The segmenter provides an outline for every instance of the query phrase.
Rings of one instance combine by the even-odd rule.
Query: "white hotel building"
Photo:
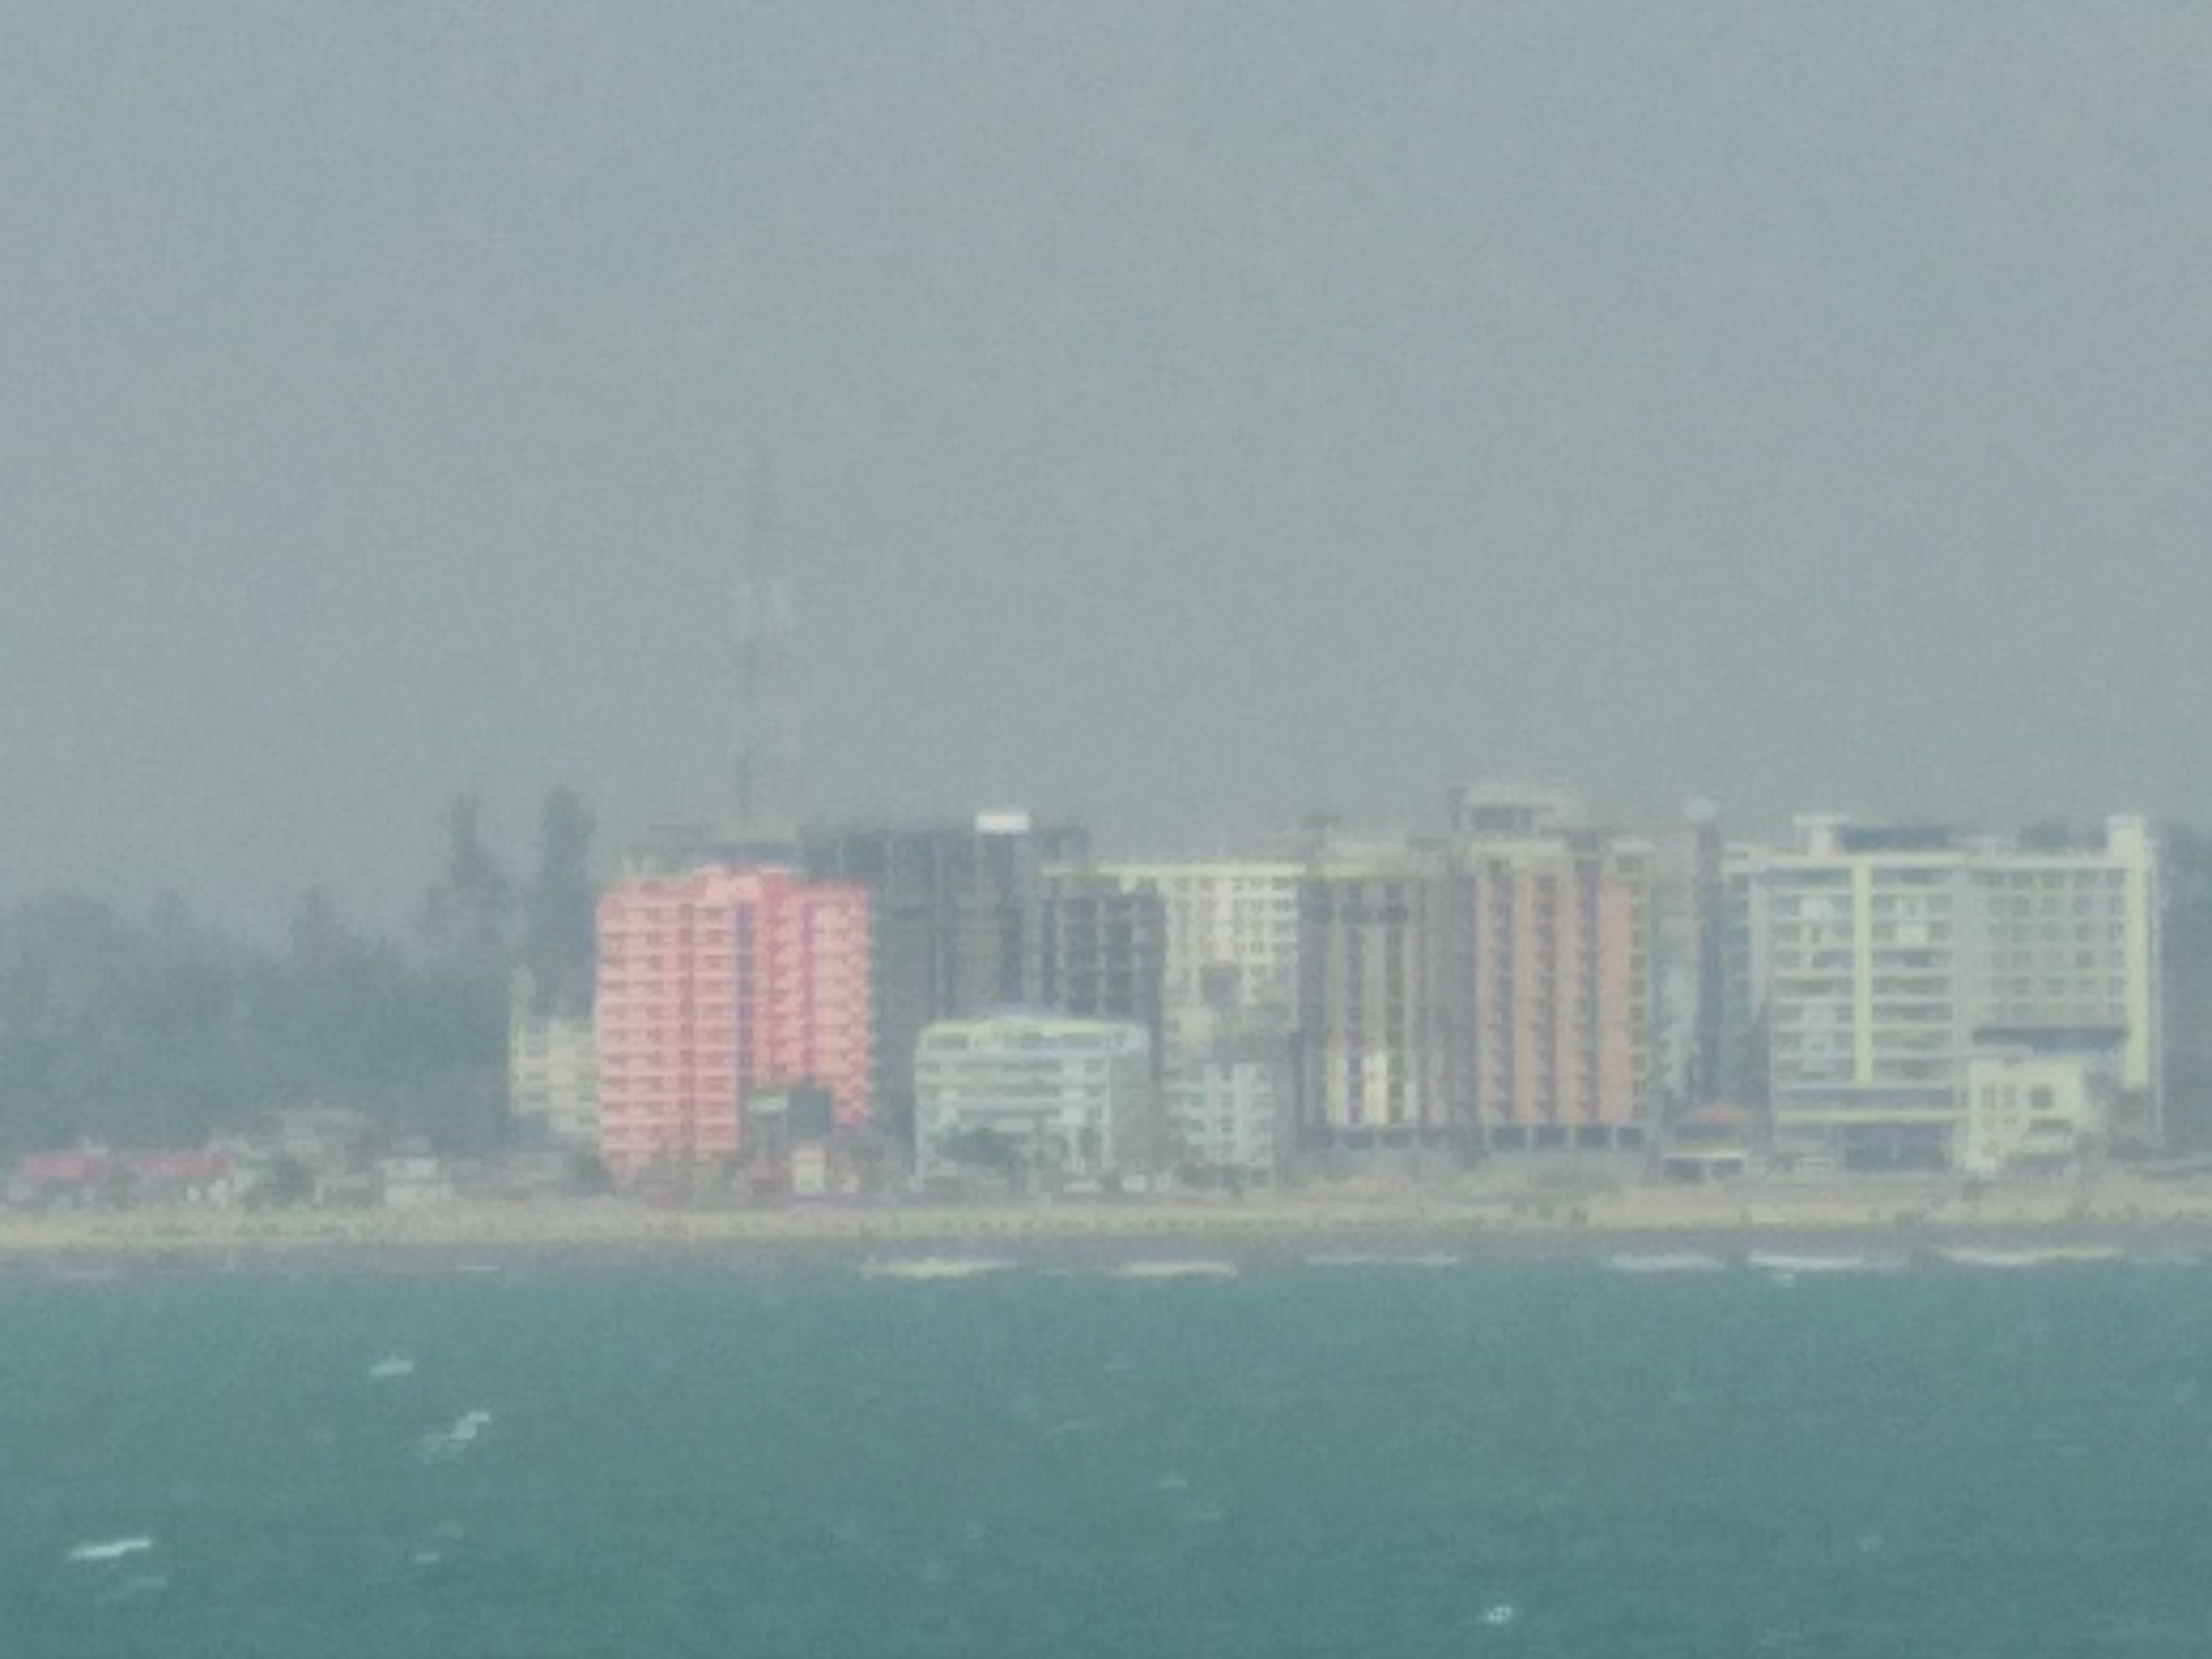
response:
[[[2033,1035],[2070,1034],[2078,1049],[2102,1051],[2125,1129],[2155,1140],[2160,1124],[2157,845],[2145,818],[2115,816],[2091,842],[2032,843],[1928,829],[1865,826],[1836,817],[1802,817],[1788,849],[1735,848],[1730,856],[1731,933],[1739,943],[1739,1030],[1763,1026],[1768,1099],[1777,1153],[1854,1164],[1933,1167],[1956,1163],[1964,1130],[1968,1065],[1977,1053]]]
[[[935,1022],[922,1031],[915,1054],[915,1175],[923,1183],[963,1173],[962,1142],[980,1133],[1000,1138],[1031,1176],[1048,1186],[1151,1174],[1158,1146],[1158,1099],[1149,1032],[1139,1024],[1010,1010],[988,1018]]]

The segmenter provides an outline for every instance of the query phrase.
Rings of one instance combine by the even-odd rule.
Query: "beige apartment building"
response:
[[[1456,798],[1451,838],[1371,868],[1315,867],[1302,887],[1299,1017],[1302,1126],[1307,1140],[1353,1149],[1437,1146],[1479,1151],[1604,1148],[1640,1145],[1647,1130],[1652,1071],[1650,949],[1652,848],[1589,826],[1572,797],[1549,788],[1480,785]]]

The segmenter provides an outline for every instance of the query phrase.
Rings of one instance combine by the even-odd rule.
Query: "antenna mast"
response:
[[[767,457],[764,450],[757,457],[747,539],[735,598],[736,696],[732,769],[734,830],[743,842],[785,843],[797,839],[802,808],[799,798],[799,744],[796,693],[796,623]]]

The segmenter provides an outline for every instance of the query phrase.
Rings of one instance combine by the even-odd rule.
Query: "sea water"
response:
[[[1590,1261],[1336,1265],[1240,1259],[1237,1272],[1127,1273],[1115,1261],[909,1279],[824,1257],[803,1265],[509,1266],[506,1271],[128,1273],[100,1283],[0,1277],[0,1655],[443,1659],[443,1656],[2061,1656],[2212,1652],[2212,1269],[2059,1259],[2000,1272],[1940,1261],[1886,1273],[1620,1272]]]

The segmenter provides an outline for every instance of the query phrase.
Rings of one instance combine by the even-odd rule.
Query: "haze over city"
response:
[[[966,1659],[1785,1653],[1940,1659],[2212,1652],[2212,7],[2166,3],[1011,0],[0,0],[0,1645],[9,1659],[956,1654]]]
[[[1630,814],[1708,794],[1752,826],[1811,807],[2005,823],[2127,808],[2184,819],[2212,812],[2199,750],[2212,327],[2203,307],[2211,19],[2191,9],[2012,3],[1783,13],[1766,7],[861,6],[9,8],[0,20],[0,209],[15,227],[0,322],[0,481],[15,584],[0,623],[0,753],[11,784],[5,897],[70,887],[136,905],[171,889],[217,920],[273,931],[311,883],[379,926],[404,921],[438,860],[441,803],[468,787],[517,842],[545,785],[575,784],[615,848],[646,823],[720,809],[729,750],[729,615],[757,454],[769,455],[799,590],[810,789],[823,811],[931,813],[1007,800],[1089,817],[1109,845],[1184,851],[1286,826],[1316,806],[1380,823],[1436,813],[1445,786],[1474,774],[1566,776]]]

